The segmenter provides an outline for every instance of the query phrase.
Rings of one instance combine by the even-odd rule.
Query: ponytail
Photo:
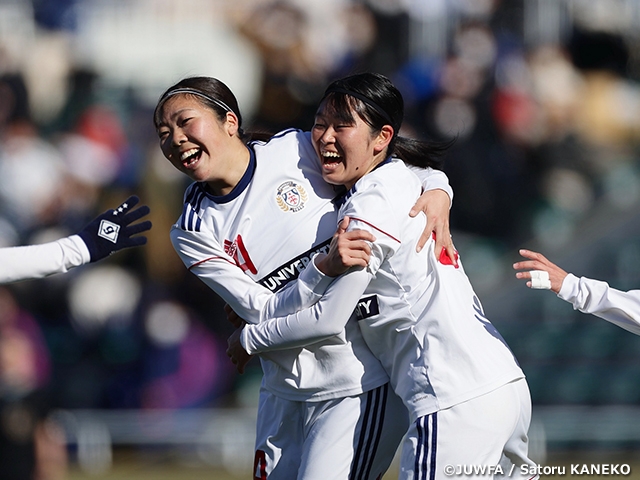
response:
[[[443,157],[447,150],[455,143],[455,139],[445,142],[434,142],[419,140],[400,136],[396,136],[395,143],[391,151],[393,155],[402,160],[407,164],[422,168],[432,168],[438,170],[442,170],[444,161]]]

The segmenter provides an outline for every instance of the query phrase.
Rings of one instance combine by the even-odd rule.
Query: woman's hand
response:
[[[227,320],[236,328],[242,328],[246,322],[240,317],[236,313],[228,304],[224,304],[224,310],[227,316]]]
[[[452,241],[449,224],[449,214],[451,201],[448,194],[444,190],[437,189],[424,192],[409,213],[410,217],[414,217],[421,211],[425,212],[427,219],[427,223],[417,245],[416,251],[420,252],[430,237],[434,234],[436,242],[434,252],[439,259],[443,248],[444,248],[453,265],[457,267],[457,262],[458,256]]]
[[[252,356],[247,353],[240,341],[240,337],[244,326],[235,330],[228,339],[228,347],[226,352],[228,357],[229,357],[234,365],[236,365],[237,371],[243,375],[246,364],[251,360]]]
[[[330,246],[328,254],[316,257],[316,267],[323,273],[328,276],[336,277],[347,271],[350,267],[366,267],[369,261],[371,250],[369,242],[375,242],[375,236],[368,231],[356,229],[348,232],[346,231],[350,221],[349,217],[344,217],[341,221],[336,232],[333,237]]]
[[[558,294],[562,286],[564,280],[568,273],[547,259],[542,254],[524,249],[518,250],[522,256],[531,260],[518,262],[513,265],[514,270],[530,270],[525,272],[517,272],[516,277],[520,279],[524,279],[528,280],[526,284],[529,288],[549,289]]]

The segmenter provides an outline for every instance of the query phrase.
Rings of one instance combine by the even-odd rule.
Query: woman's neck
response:
[[[216,196],[223,196],[229,194],[241,180],[246,171],[250,161],[250,151],[244,143],[238,141],[225,157],[221,162],[221,168],[225,170],[224,176],[213,180],[207,181],[207,186],[211,193]]]

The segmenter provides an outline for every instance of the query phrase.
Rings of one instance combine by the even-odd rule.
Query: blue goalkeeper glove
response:
[[[78,233],[86,245],[90,253],[91,262],[95,262],[104,258],[121,249],[138,246],[146,244],[147,240],[145,236],[131,237],[137,234],[151,229],[152,224],[149,220],[133,225],[129,225],[150,213],[150,208],[145,205],[131,211],[129,210],[139,202],[138,196],[131,196],[115,210],[111,209],[105,212],[96,218]]]

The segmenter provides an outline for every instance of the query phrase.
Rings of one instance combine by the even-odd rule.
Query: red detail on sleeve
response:
[[[371,223],[367,221],[357,217],[350,217],[350,221],[359,221],[371,227],[387,236],[393,240],[399,243],[401,243],[401,241],[383,230],[377,227]]]
[[[233,258],[237,266],[238,266],[244,271],[249,271],[253,274],[257,274],[257,270],[250,258],[247,250],[240,235],[238,235],[234,241],[224,240],[224,249],[227,254]]]
[[[253,274],[257,274],[257,270],[250,258],[247,250],[240,235],[237,235],[237,241],[238,249],[244,260],[244,264],[239,264],[243,270],[249,270]]]
[[[237,265],[228,259],[220,256],[213,256],[199,261],[188,267],[188,271],[195,267],[203,263],[213,260],[221,259],[231,264],[232,265]]]

